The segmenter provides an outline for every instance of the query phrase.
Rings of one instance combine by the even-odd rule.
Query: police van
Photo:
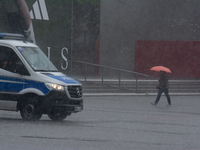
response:
[[[76,113],[83,110],[83,100],[82,87],[81,83],[66,75],[58,71],[52,63],[46,56],[39,47],[34,44],[25,41],[24,36],[20,34],[0,33],[0,110],[20,111],[21,117],[25,120],[39,120],[42,116],[42,114],[47,114],[50,119],[59,121],[64,119],[72,113]]]

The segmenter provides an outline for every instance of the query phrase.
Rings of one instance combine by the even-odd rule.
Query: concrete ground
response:
[[[89,96],[84,96],[84,110],[76,114],[73,114],[67,118],[62,122],[53,122],[44,114],[40,121],[32,122],[23,121],[20,116],[19,112],[14,112],[0,111],[0,150],[23,150],[27,149],[32,150],[38,149],[47,150],[61,150],[65,149],[70,150],[200,150],[200,118],[200,96],[177,96],[171,95],[172,103],[172,107],[166,107],[167,103],[165,96],[162,96],[158,106],[153,106],[149,104],[155,100],[155,96],[144,95],[134,96],[105,96],[101,95],[95,96]]]

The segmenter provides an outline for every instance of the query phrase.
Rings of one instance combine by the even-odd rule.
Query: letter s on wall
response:
[[[65,66],[64,68],[62,63],[61,66],[61,67],[64,71],[65,70],[68,68],[68,61],[64,54],[64,50],[68,55],[68,50],[65,46],[61,51],[61,56],[64,60],[65,62]]]

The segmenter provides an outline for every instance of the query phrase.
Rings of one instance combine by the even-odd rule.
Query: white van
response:
[[[35,45],[24,40],[24,35],[19,34],[0,33],[0,110],[20,111],[21,116],[25,120],[39,120],[42,116],[42,114],[47,114],[51,120],[62,120],[73,113],[80,112],[83,108],[83,104],[82,85],[77,81],[65,75],[57,70],[56,68],[46,56],[40,49],[39,47]]]

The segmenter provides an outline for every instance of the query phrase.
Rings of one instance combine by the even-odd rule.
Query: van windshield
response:
[[[38,71],[58,71],[54,65],[52,63],[40,49],[39,47],[17,47],[17,48],[21,53],[27,61],[32,68],[33,70]]]

